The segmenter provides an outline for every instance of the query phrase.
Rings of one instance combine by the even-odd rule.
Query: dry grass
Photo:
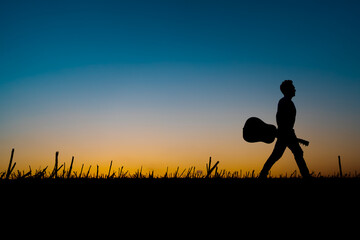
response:
[[[50,171],[48,165],[44,168],[34,170],[29,166],[29,171],[14,170],[17,162],[14,162],[14,149],[12,149],[8,168],[5,172],[0,172],[0,180],[6,180],[35,179],[58,179],[56,180],[75,179],[83,180],[92,179],[140,179],[257,179],[257,175],[254,170],[243,172],[241,170],[233,172],[219,169],[219,160],[213,166],[211,156],[206,164],[206,173],[193,167],[181,169],[178,166],[175,172],[169,173],[167,168],[166,172],[162,175],[155,175],[154,171],[144,173],[142,167],[133,173],[131,173],[122,166],[116,171],[113,170],[113,163],[111,160],[107,174],[99,173],[99,165],[96,166],[96,173],[91,174],[90,171],[92,167],[91,164],[88,169],[84,169],[84,164],[82,164],[80,172],[74,171],[73,170],[74,157],[73,156],[69,167],[67,170],[66,167],[65,162],[59,166],[59,152],[55,152],[55,160],[54,167]],[[317,179],[324,178],[360,178],[360,174],[356,173],[354,174],[345,174],[341,176],[341,173],[336,174],[329,176],[322,176],[321,173],[312,173],[312,176]],[[280,175],[277,179],[300,179],[300,176],[296,170],[290,174]],[[275,179],[270,174],[269,179]]]

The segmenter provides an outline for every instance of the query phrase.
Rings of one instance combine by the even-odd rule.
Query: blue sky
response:
[[[134,63],[233,64],[242,63],[260,65],[272,65],[330,71],[351,76],[358,76],[359,31],[357,27],[359,4],[355,1],[178,1],[136,1],[3,1],[1,9],[1,53],[1,74],[12,78],[99,64]]]
[[[358,106],[360,102],[360,19],[359,15],[360,5],[358,1],[139,1],[14,1],[0,2],[0,112],[0,128],[5,134],[1,138],[4,148],[0,150],[6,156],[9,147],[17,144],[25,148],[26,142],[19,144],[26,131],[34,133],[38,130],[35,122],[44,121],[50,129],[74,129],[70,121],[67,126],[48,117],[61,119],[67,115],[94,117],[106,114],[108,118],[97,122],[114,127],[117,123],[109,121],[119,112],[127,116],[127,126],[131,128],[132,113],[148,112],[135,118],[150,119],[157,125],[167,125],[162,131],[185,121],[194,124],[193,132],[201,126],[208,126],[208,130],[226,125],[240,131],[245,118],[255,114],[273,124],[278,99],[282,96],[278,87],[284,79],[293,79],[298,91],[295,100],[299,110],[298,125],[310,133],[317,129],[323,139],[339,135],[354,134],[352,140],[360,138],[359,128],[360,112]],[[230,150],[240,156],[241,149],[248,145],[239,144],[240,150]],[[351,141],[347,144],[341,152],[348,152]],[[81,129],[81,117],[77,126]],[[143,120],[139,125],[147,125]],[[356,157],[351,153],[354,163]],[[234,139],[230,137],[226,142]],[[263,158],[269,153],[265,152]]]

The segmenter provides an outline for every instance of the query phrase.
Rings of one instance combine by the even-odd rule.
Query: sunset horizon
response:
[[[79,172],[82,164],[94,174],[98,165],[102,174],[107,174],[111,160],[113,172],[123,167],[133,173],[141,168],[144,174],[154,171],[157,175],[193,167],[205,173],[209,157],[219,162],[219,169],[230,171],[254,172],[258,174],[274,148],[275,143],[248,143],[243,138],[243,128],[247,118],[256,117],[276,126],[276,114],[279,101],[283,96],[279,86],[284,80],[291,79],[296,87],[296,95],[292,100],[296,106],[295,132],[297,137],[309,140],[310,146],[302,146],[304,158],[311,173],[335,176],[339,171],[338,155],[341,159],[343,173],[360,173],[360,107],[360,57],[359,3],[352,1],[196,1],[80,1],[5,1],[0,4],[1,45],[0,56],[0,173],[7,170],[12,149],[15,149],[16,170],[25,171],[54,167],[55,152],[59,152],[59,163],[69,165],[74,155],[74,171]],[[289,148],[271,170],[271,176],[289,175],[299,170],[291,152]]]

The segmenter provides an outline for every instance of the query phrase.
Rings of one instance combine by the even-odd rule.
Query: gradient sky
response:
[[[192,166],[205,170],[205,164],[211,155],[215,161],[220,161],[219,167],[226,170],[260,171],[275,144],[247,143],[242,139],[242,127],[247,117],[256,116],[274,125],[277,103],[282,96],[278,87],[284,79],[293,79],[298,95],[293,99],[298,112],[295,128],[297,135],[310,141],[310,146],[304,149],[306,161],[311,171],[332,174],[338,171],[337,156],[341,154],[344,172],[360,172],[360,26],[360,1],[230,1],[222,0],[156,1],[148,0],[110,1],[106,0],[92,1],[32,1],[4,0],[0,4],[0,172],[5,170],[9,160],[11,148],[15,148],[16,169],[26,170],[30,164],[33,169],[53,165],[55,152],[60,150],[60,161],[70,163],[71,156],[75,156],[75,168],[98,164],[105,171],[112,159],[114,168],[122,166],[132,171],[142,166],[145,172],[152,170],[160,173],[168,167],[171,172],[178,166],[185,168]],[[273,174],[292,173],[297,167],[288,149],[283,157],[272,169]]]

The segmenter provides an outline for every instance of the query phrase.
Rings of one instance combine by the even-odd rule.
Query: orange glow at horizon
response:
[[[132,174],[142,167],[144,175],[154,170],[155,175],[162,175],[168,167],[170,173],[175,171],[178,166],[181,170],[194,166],[205,173],[205,166],[210,156],[215,161],[220,161],[219,168],[232,172],[241,170],[243,174],[248,171],[254,170],[257,175],[273,149],[274,144],[254,143],[246,143],[242,138],[242,122],[244,117],[237,113],[228,113],[228,115],[213,117],[211,121],[206,119],[211,116],[207,113],[199,114],[197,121],[195,116],[183,116],[182,120],[175,123],[167,120],[172,117],[153,114],[145,111],[128,119],[118,116],[104,117],[85,121],[89,116],[85,117],[74,113],[60,120],[65,128],[51,129],[51,115],[43,123],[40,117],[27,122],[33,126],[26,131],[19,132],[12,140],[14,145],[2,142],[0,152],[1,163],[0,167],[2,171],[6,170],[11,149],[15,147],[16,170],[27,170],[29,165],[33,169],[48,166],[53,167],[55,152],[60,151],[59,163],[65,162],[68,169],[72,156],[75,156],[73,171],[79,172],[83,163],[85,172],[91,164],[91,174],[96,173],[96,166],[99,165],[100,173],[104,174],[108,172],[110,162],[113,161],[112,171],[117,171],[122,166]],[[300,127],[296,128],[297,135],[310,141],[310,147],[302,147],[304,151],[304,156],[310,170],[323,175],[332,174],[338,172],[337,156],[341,155],[343,163],[343,172],[353,172],[360,169],[358,161],[359,150],[348,144],[359,140],[355,134],[352,138],[337,135],[336,138],[324,137],[325,130],[331,135],[327,129],[322,129],[318,126],[303,126],[300,122]],[[286,150],[285,154],[274,166],[270,172],[274,176],[289,174],[298,169],[290,150]],[[118,122],[121,117],[123,125]],[[98,122],[107,123],[100,126]],[[342,148],[342,152],[337,151]]]

